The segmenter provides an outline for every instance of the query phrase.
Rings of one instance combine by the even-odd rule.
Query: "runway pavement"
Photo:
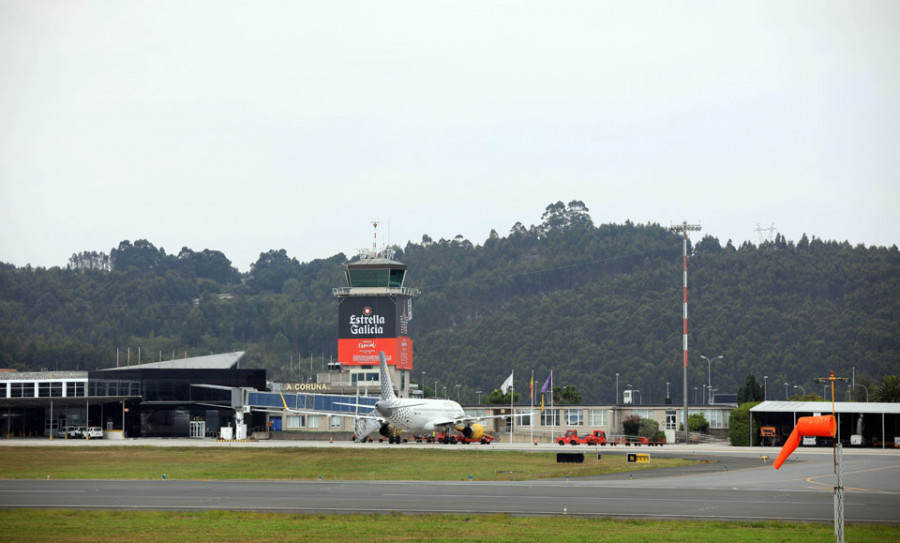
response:
[[[694,457],[705,461],[693,467],[634,472],[567,480],[558,479],[520,482],[418,482],[396,481],[357,482],[235,481],[178,481],[0,480],[0,506],[120,509],[219,509],[306,512],[504,513],[530,515],[563,514],[606,517],[683,518],[715,520],[799,520],[828,522],[832,521],[834,475],[831,449],[799,449],[778,472],[770,466],[778,449],[689,446],[632,449],[616,448],[564,448],[506,443],[489,446],[469,445],[487,450],[513,449],[618,454],[640,451],[657,456]],[[900,451],[853,450],[844,452],[845,515],[847,522],[900,523]],[[111,445],[198,446],[232,447],[307,446],[327,447],[360,445],[304,442],[274,442],[241,444],[180,440],[128,440],[121,442],[62,443],[54,439],[54,446],[106,447]],[[376,443],[362,447],[392,447],[401,452],[414,444],[394,445]],[[47,445],[47,440],[28,440],[32,444]]]

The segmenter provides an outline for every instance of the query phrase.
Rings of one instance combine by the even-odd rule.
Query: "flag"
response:
[[[542,394],[552,389],[552,369],[550,373],[550,374],[545,382],[542,387],[540,391]]]
[[[504,381],[500,388],[500,389],[503,394],[507,394],[509,389],[513,386],[513,373],[515,372],[511,372],[510,376]]]
[[[541,399],[541,410],[543,413],[544,409],[544,397],[542,394]]]

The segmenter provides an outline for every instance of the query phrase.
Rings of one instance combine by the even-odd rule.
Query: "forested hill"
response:
[[[395,258],[408,265],[407,286],[420,287],[410,331],[415,343],[415,383],[427,372],[426,386],[474,402],[477,389],[489,394],[515,369],[517,391],[528,401],[528,381],[533,370],[539,387],[553,368],[556,385],[575,385],[586,402],[612,402],[619,372],[619,391],[629,384],[638,389],[643,403],[662,403],[668,381],[674,403],[680,403],[682,383],[682,238],[657,224],[595,224],[582,202],[550,204],[538,225],[516,224],[504,238],[494,232],[480,246],[460,237],[435,241],[429,237],[396,249]],[[344,286],[344,254],[302,264],[279,249],[263,253],[247,274],[240,274],[221,251],[182,249],[176,256],[143,240],[123,242],[109,253],[75,253],[67,268],[20,268],[0,264],[0,367],[23,370],[88,369],[115,366],[118,347],[120,363],[146,361],[235,350],[247,351],[242,367],[266,367],[272,380],[304,380],[336,354],[337,306],[331,287]],[[735,393],[749,373],[767,381],[770,399],[819,389],[812,380],[829,372],[849,376],[855,367],[857,384],[873,384],[886,375],[900,373],[900,253],[896,247],[866,247],[805,237],[794,243],[779,236],[771,242],[733,246],[707,234],[689,249],[689,317],[690,347],[689,394],[701,394],[710,366],[712,386],[722,393]]]

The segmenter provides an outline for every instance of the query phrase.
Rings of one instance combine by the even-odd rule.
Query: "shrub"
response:
[[[753,425],[751,430],[750,425],[751,420],[750,409],[762,402],[747,402],[742,404],[731,413],[729,421],[729,437],[732,446],[749,446],[751,443],[751,438],[755,440],[758,435],[758,427],[754,421]]]

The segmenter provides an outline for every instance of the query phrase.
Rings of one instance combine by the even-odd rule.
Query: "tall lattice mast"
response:
[[[701,225],[690,225],[685,221],[680,225],[670,227],[670,231],[683,234],[683,413],[684,435],[685,443],[689,443],[688,404],[688,380],[687,376],[688,362],[688,330],[687,261],[688,231],[701,231]]]

